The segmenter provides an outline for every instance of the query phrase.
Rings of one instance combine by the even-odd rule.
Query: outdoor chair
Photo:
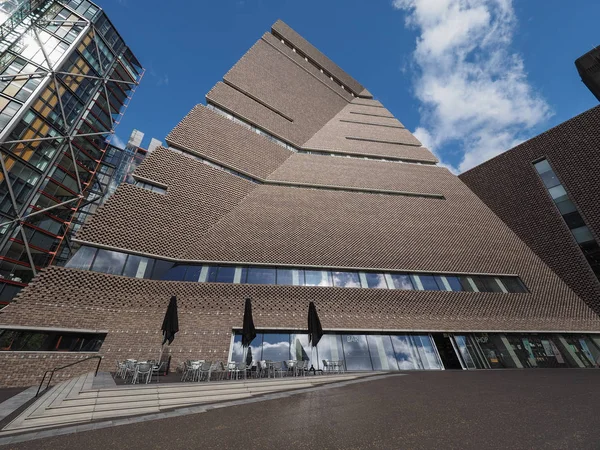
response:
[[[331,367],[332,366],[328,365],[327,360],[323,359],[322,361],[323,365],[323,373],[328,373],[331,371]]]
[[[148,363],[141,363],[137,365],[134,377],[132,383],[135,384],[140,382],[140,380],[144,381],[147,385],[149,383],[152,372],[152,365]]]
[[[152,371],[151,382],[153,376],[157,376],[156,377],[157,382],[159,382],[160,373],[164,371],[165,370],[166,362],[165,363],[164,361],[159,364],[152,364]]]
[[[198,382],[203,380],[206,376],[207,381],[210,381],[210,376],[212,364],[211,362],[204,362],[199,365],[197,379]]]
[[[116,368],[115,377],[124,378],[126,373],[127,366],[126,366],[125,362],[116,361]]]
[[[284,363],[285,364],[283,361],[279,361],[274,363],[273,366],[274,377],[276,378],[276,377],[279,372],[279,376],[282,377],[283,377],[284,372],[287,372],[287,368],[284,367]]]
[[[238,368],[238,377],[240,373],[243,373],[244,379],[247,379],[247,368],[248,370],[246,363],[242,362],[243,363],[239,363]]]
[[[184,363],[184,373],[183,371],[182,381],[189,381],[187,380],[195,381],[199,371],[201,363],[200,361],[191,361],[189,360]]]
[[[298,376],[304,376],[307,368],[306,367],[306,363],[309,361],[298,361],[295,366],[295,375]]]
[[[134,360],[126,360],[125,364],[124,379],[126,383],[128,379],[130,376],[131,378],[132,383],[136,372],[136,361]]]
[[[229,362],[227,365],[227,378],[230,379],[237,379],[238,372],[237,364],[234,362]]]
[[[210,365],[209,373],[207,379],[210,383],[212,377],[214,376],[217,381],[221,380],[224,372],[223,364],[219,361],[217,361]]]
[[[257,370],[256,372],[257,378],[262,378],[268,376],[268,369],[265,361],[263,360],[257,362]]]

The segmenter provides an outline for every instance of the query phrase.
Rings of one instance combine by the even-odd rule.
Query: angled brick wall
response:
[[[599,243],[600,237],[600,105],[570,120],[461,175],[461,179],[539,256],[583,299],[600,314],[600,284],[590,268],[588,263],[544,186],[532,163],[546,157]]]

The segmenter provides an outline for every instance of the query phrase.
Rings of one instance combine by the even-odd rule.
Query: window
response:
[[[154,260],[149,258],[133,255],[129,255],[126,262],[125,267],[122,275],[135,278],[150,278],[152,272]]]
[[[153,271],[152,275],[152,279],[157,280],[162,280],[169,270],[171,270],[175,264],[172,262],[161,260],[156,260]]]
[[[176,264],[164,273],[160,279],[162,280],[177,281],[183,281],[185,278],[187,267],[188,266]]]
[[[334,286],[339,287],[361,287],[359,275],[357,272],[342,271],[332,272],[333,278],[333,282]]]
[[[262,267],[248,267],[247,284],[265,284],[272,285],[276,284],[276,271],[274,268]]]
[[[233,283],[235,278],[236,266],[219,266],[216,277],[214,281],[222,283]]]
[[[462,291],[464,290],[458,276],[447,276],[445,277],[452,291]]]
[[[403,290],[410,290],[414,289],[412,282],[408,274],[391,274],[391,278],[393,282],[393,288]]]
[[[368,288],[380,288],[387,289],[387,286],[384,275],[380,273],[366,272],[365,271],[364,275]]]
[[[436,281],[437,276],[436,278],[432,275],[419,275],[420,280],[424,290],[434,291],[441,290],[445,290],[445,288],[441,289]]]
[[[330,271],[309,270],[305,270],[305,286],[332,286],[331,275]]]
[[[594,238],[590,231],[588,227],[584,225],[580,227],[572,229],[571,231],[575,239],[578,243],[583,243],[591,241],[594,241]]]
[[[82,246],[73,256],[66,265],[66,267],[78,269],[89,270],[89,269],[96,254],[97,248],[85,246]]]
[[[463,291],[468,292],[476,292],[476,288],[470,277],[466,276],[459,276],[458,278],[461,285]]]
[[[296,269],[278,268],[276,276],[277,276],[277,285],[305,285],[304,274],[304,269]]]
[[[198,282],[200,278],[200,274],[203,266],[188,266],[185,277],[184,276],[184,281],[189,281]]]
[[[0,351],[51,351],[74,352],[98,352],[106,336],[104,333],[73,332],[69,332],[46,330],[22,330],[0,329]]]
[[[127,254],[109,250],[99,249],[93,264],[92,269],[93,271],[116,275],[120,275],[122,272],[124,267]]]

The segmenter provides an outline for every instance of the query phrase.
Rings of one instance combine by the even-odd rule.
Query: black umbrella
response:
[[[246,362],[246,364],[249,368],[252,364],[253,357],[252,354],[252,348],[250,347],[248,347],[248,350],[245,362]]]
[[[316,308],[312,300],[309,305],[308,316],[308,330],[309,342],[312,347],[316,347],[318,343],[322,337],[324,333],[320,322]]]
[[[311,346],[311,357],[312,355],[312,349],[317,346],[324,333],[317,312],[316,307],[312,301],[309,303],[308,318],[308,335],[309,343]],[[309,371],[313,370],[313,374],[317,372],[312,363]]]
[[[253,320],[252,315],[252,311],[251,298],[245,298],[245,307],[243,320],[242,339],[242,347],[248,347],[256,336],[256,331]]]
[[[177,303],[176,296],[172,296],[169,303],[163,322],[161,330],[162,330],[164,339],[162,345],[163,345],[168,341],[169,346],[173,342],[175,335],[179,330],[178,320]]]
[[[175,335],[179,330],[178,318],[177,303],[176,296],[172,296],[166,311],[161,329],[163,334],[163,341],[161,346],[161,350],[158,363],[159,368],[161,364],[164,344],[168,342],[168,346],[173,342]],[[165,374],[168,373],[170,363],[169,359],[165,372]]]

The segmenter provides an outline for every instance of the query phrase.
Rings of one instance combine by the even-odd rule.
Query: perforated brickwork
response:
[[[547,158],[571,198],[575,203],[598,242],[600,242],[600,106],[589,110],[574,118],[461,175],[461,179],[517,233],[563,280],[600,314],[600,284],[595,276],[544,186],[532,163],[542,158]]]
[[[171,257],[181,257],[194,241],[198,240],[203,234],[238,203],[256,185],[242,178],[236,177],[164,148],[159,147],[150,154],[136,171],[138,175],[168,185],[167,193],[163,194],[152,192],[133,185],[121,185],[107,203],[101,207],[89,223],[80,232],[77,238],[111,246]]]
[[[252,296],[255,325],[260,329],[279,327],[300,330],[305,329],[308,302],[315,301],[324,329],[461,331],[468,330],[498,330],[595,331],[600,325],[600,320],[579,300],[571,295],[559,302],[550,302],[538,296],[527,294],[462,293],[379,290],[375,289],[242,285],[211,283],[193,283],[141,280],[50,266],[18,298],[17,302],[8,306],[0,317],[0,324],[54,327],[74,327],[109,331],[100,353],[105,356],[102,369],[111,370],[115,359],[158,357],[161,342],[160,327],[170,296],[177,295],[180,331],[169,351],[173,359],[173,368],[186,359],[226,360],[228,356],[232,329],[242,327],[243,298]]]
[[[169,144],[178,147],[183,147],[211,160],[216,160],[230,167],[244,171],[261,178],[265,178],[294,153],[270,141],[265,137],[249,132],[241,126],[201,105],[197,105],[171,132],[166,139]]]

